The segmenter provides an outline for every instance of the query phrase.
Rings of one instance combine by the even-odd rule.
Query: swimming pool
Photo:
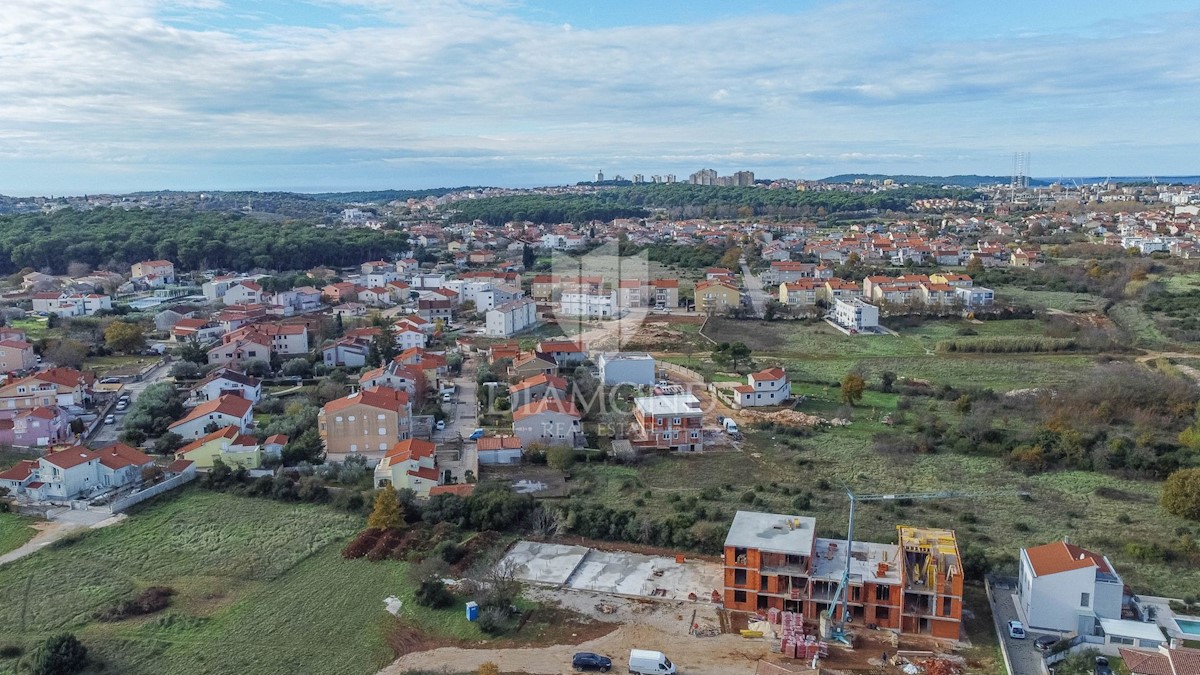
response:
[[[1200,636],[1200,620],[1188,620],[1176,618],[1175,621],[1181,632],[1190,635],[1195,635]]]

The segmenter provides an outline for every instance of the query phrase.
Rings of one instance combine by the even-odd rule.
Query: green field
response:
[[[998,301],[1009,301],[1027,305],[1037,308],[1053,309],[1070,312],[1097,312],[1102,311],[1105,301],[1102,297],[1088,293],[1080,293],[1061,291],[1035,291],[1012,286],[995,286],[994,290]]]
[[[25,544],[37,533],[31,526],[34,519],[10,513],[0,513],[0,554],[9,552]]]
[[[19,319],[8,322],[11,327],[25,331],[27,339],[32,340],[37,340],[47,335],[47,319],[44,317]]]
[[[412,601],[405,562],[343,561],[339,549],[362,525],[362,519],[321,506],[294,505],[208,492],[193,488],[136,509],[124,524],[91,532],[69,547],[46,549],[0,569],[0,644],[31,646],[53,632],[72,631],[105,662],[109,673],[293,673],[300,669],[316,673],[373,673],[393,658],[387,637],[399,622],[383,611],[383,598],[395,594],[405,601],[401,619],[447,637],[476,641],[484,638],[475,625],[462,620],[460,608],[438,611],[423,609]],[[170,608],[152,616],[113,623],[97,623],[93,615],[151,585],[166,585],[177,591]],[[0,660],[0,673],[12,664]]]

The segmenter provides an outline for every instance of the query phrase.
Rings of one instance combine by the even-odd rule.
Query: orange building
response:
[[[846,591],[850,626],[871,624],[909,634],[920,634],[949,639],[959,639],[962,607],[962,573],[954,533],[949,530],[927,529],[899,526],[899,544],[881,544],[855,541],[850,552],[850,576]],[[820,613],[830,608],[847,567],[846,541],[815,537],[815,519],[809,517],[738,511],[724,546],[724,604],[728,609],[764,613],[771,609],[801,613],[809,621],[818,622]],[[840,620],[840,609],[834,614]]]

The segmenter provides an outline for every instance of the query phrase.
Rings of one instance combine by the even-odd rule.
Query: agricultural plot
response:
[[[1061,291],[1036,291],[1013,286],[996,286],[994,290],[999,301],[1006,301],[1038,308],[1054,309],[1069,312],[1101,312],[1106,301],[1101,296],[1085,293],[1080,293]]]
[[[462,621],[460,609],[426,610],[413,603],[406,563],[341,559],[340,551],[346,540],[362,526],[361,518],[319,506],[286,504],[191,489],[170,500],[153,501],[135,511],[123,525],[91,532],[66,547],[49,548],[0,569],[0,643],[30,646],[54,632],[73,631],[108,664],[109,672],[132,673],[293,673],[301,663],[310,672],[373,673],[393,658],[387,638],[399,623],[383,611],[383,597],[396,594],[406,603],[401,618],[430,632],[458,639],[483,640],[475,625]],[[96,622],[95,614],[156,584],[176,590],[170,608],[151,616],[112,623]],[[0,660],[0,673],[9,664]]]

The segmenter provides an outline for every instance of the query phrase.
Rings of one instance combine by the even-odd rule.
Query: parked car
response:
[[[1026,633],[1022,623],[1019,621],[1012,620],[1007,623],[1009,636],[1014,639],[1023,639],[1026,637]]]
[[[612,666],[612,662],[610,658],[593,653],[587,652],[581,652],[574,655],[572,661],[572,667],[576,670],[597,670],[601,672],[608,672]]]
[[[444,393],[442,396],[442,402],[444,403],[448,403],[452,402],[453,398],[452,394],[450,393]]]
[[[469,440],[477,440],[481,438],[486,434],[483,428],[476,428],[468,437]]]
[[[1040,651],[1048,651],[1059,641],[1059,637],[1054,635],[1044,635],[1036,639],[1034,643],[1035,647]]]
[[[445,420],[438,420],[435,426],[437,431],[441,431],[445,430],[446,426]]]
[[[114,414],[108,414],[105,418],[104,423],[105,425],[115,424],[116,419]]]
[[[631,649],[629,659],[629,672],[641,675],[672,675],[677,672],[674,665],[662,652],[649,650]]]

